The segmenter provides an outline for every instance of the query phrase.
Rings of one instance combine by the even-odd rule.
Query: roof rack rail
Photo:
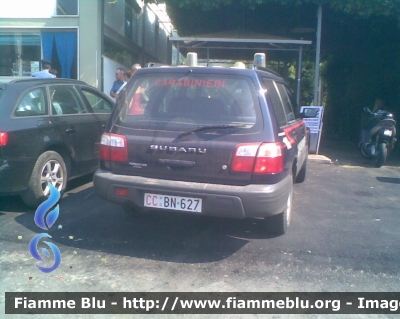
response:
[[[161,63],[155,62],[149,62],[143,66],[146,68],[155,67],[160,67],[169,66]]]
[[[278,72],[266,67],[256,66],[254,66],[254,69],[257,70],[265,71],[273,74],[277,76],[281,77],[281,76]]]

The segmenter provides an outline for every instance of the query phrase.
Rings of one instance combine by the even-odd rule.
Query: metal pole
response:
[[[143,19],[142,24],[142,38],[141,63],[143,67],[145,65],[147,61],[146,46],[146,23],[148,18],[147,11],[147,1],[145,1],[144,4],[142,19]]]
[[[297,78],[296,97],[296,101],[298,106],[300,107],[300,97],[301,83],[302,57],[303,46],[301,45],[300,44],[299,53],[299,57],[297,67]]]
[[[177,48],[176,46],[177,50],[176,62],[176,66],[179,66],[180,56],[180,43],[181,42],[177,41]]]
[[[319,72],[320,56],[321,36],[322,15],[322,6],[321,2],[318,6],[318,22],[317,33],[316,54],[315,68],[314,87],[314,106],[319,106],[318,96],[319,78]]]

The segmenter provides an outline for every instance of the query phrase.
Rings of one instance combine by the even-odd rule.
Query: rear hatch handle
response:
[[[66,133],[71,134],[76,132],[74,128],[71,127],[66,129]]]
[[[193,167],[195,164],[195,162],[193,161],[175,160],[167,159],[160,159],[158,160],[159,164],[174,167]]]

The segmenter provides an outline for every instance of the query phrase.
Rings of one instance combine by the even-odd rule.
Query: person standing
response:
[[[127,70],[125,73],[126,77],[126,82],[128,82],[132,75],[132,74],[131,70]]]
[[[133,64],[131,68],[131,76],[133,76],[136,71],[140,69],[141,69],[141,65],[137,63],[135,64]]]
[[[49,73],[53,74],[57,79],[58,76],[58,71],[55,69],[51,68],[49,71]]]
[[[125,70],[122,68],[118,68],[116,71],[116,79],[114,82],[110,92],[110,96],[116,99],[118,98],[118,94],[120,90],[120,88],[124,85],[125,81]]]
[[[55,75],[50,73],[51,66],[52,62],[50,60],[46,59],[42,59],[41,61],[42,69],[41,71],[36,72],[31,75],[31,77],[42,78],[53,78],[57,77]]]

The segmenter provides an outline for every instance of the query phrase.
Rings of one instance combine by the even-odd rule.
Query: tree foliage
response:
[[[347,13],[351,13],[363,16],[380,15],[394,16],[400,19],[400,0],[166,0],[167,4],[180,8],[196,7],[198,9],[206,11],[219,8],[222,6],[228,6],[232,5],[254,9],[261,5],[269,3],[279,3],[285,5],[287,4],[292,5],[315,4],[321,3],[335,9],[343,11]]]

